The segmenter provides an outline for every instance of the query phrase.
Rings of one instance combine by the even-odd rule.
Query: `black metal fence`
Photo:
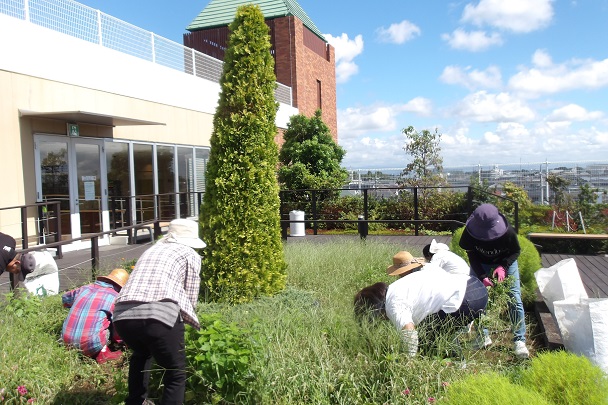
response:
[[[469,216],[480,202],[475,198],[482,195],[484,199],[496,199],[512,202],[514,209],[512,213],[506,213],[511,216],[514,228],[518,231],[519,227],[519,212],[517,202],[505,197],[493,194],[470,186],[463,192],[463,187],[446,187],[377,187],[353,190],[349,188],[334,189],[330,190],[318,189],[282,190],[280,194],[281,204],[280,212],[283,238],[287,238],[288,230],[292,224],[303,223],[312,228],[314,236],[318,234],[320,225],[339,224],[355,224],[361,237],[365,238],[368,234],[370,224],[386,224],[398,226],[413,226],[414,235],[418,236],[424,226],[439,228],[452,231],[464,225]],[[423,211],[421,205],[429,206],[433,204],[433,199],[428,197],[430,192],[441,193],[452,192],[452,195],[461,195],[462,201],[456,211],[442,214],[439,219],[422,215]],[[392,212],[393,216],[401,214],[399,218],[370,218],[370,206],[374,200],[391,200],[408,199],[412,210],[407,212]],[[360,199],[358,206],[353,208],[359,212],[350,212],[351,219],[336,219],[334,215],[323,212],[323,207],[327,201],[331,201],[341,195],[348,195]],[[293,210],[304,211],[309,219],[295,219],[290,215]],[[341,217],[345,215],[344,211],[340,213]]]

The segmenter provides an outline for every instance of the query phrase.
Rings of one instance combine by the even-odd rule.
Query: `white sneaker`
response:
[[[479,350],[483,348],[486,348],[492,344],[492,341],[489,335],[485,335],[481,336],[481,335],[474,340],[472,344],[472,348],[475,350]]]
[[[516,341],[514,344],[514,351],[516,356],[521,359],[525,359],[529,358],[529,352],[524,341]]]

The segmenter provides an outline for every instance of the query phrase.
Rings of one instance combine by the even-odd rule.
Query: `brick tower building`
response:
[[[208,4],[187,28],[189,32],[184,35],[184,45],[223,61],[228,37],[228,26],[233,20],[238,6],[253,3],[259,6],[270,29],[271,52],[275,60],[275,73],[278,82],[292,89],[292,104],[300,113],[310,117],[317,109],[321,109],[323,119],[330,129],[334,139],[337,143],[336,81],[335,70],[335,51],[296,1],[292,0],[211,0]],[[282,144],[282,137],[278,141]]]

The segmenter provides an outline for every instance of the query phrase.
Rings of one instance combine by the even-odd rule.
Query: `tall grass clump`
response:
[[[41,298],[27,295],[17,298],[8,293],[0,303],[0,390],[4,399],[1,403],[24,403],[28,400],[39,404],[65,403],[76,404],[80,403],[97,404],[109,403],[112,393],[106,392],[107,384],[111,376],[101,371],[94,360],[83,357],[76,351],[67,350],[60,341],[61,327],[67,312],[61,305],[61,296],[57,295]],[[86,386],[86,393],[80,390]]]
[[[597,366],[592,363],[588,358],[564,351],[555,351],[540,354],[531,361],[531,366],[521,372],[521,384],[529,388],[536,390],[555,405],[580,404],[608,404],[608,376]]]

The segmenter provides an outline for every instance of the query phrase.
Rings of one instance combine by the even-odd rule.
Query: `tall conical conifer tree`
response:
[[[210,141],[211,145],[201,217],[202,236],[208,245],[204,252],[202,275],[203,291],[210,300],[234,303],[245,302],[261,295],[272,295],[284,288],[286,266],[281,238],[279,189],[276,174],[278,150],[273,138],[277,131],[275,120],[278,105],[274,98],[275,81],[274,61],[270,53],[269,31],[259,6],[246,5],[238,7],[234,21],[229,26],[230,32],[224,62],[219,103],[214,118],[214,129]]]

